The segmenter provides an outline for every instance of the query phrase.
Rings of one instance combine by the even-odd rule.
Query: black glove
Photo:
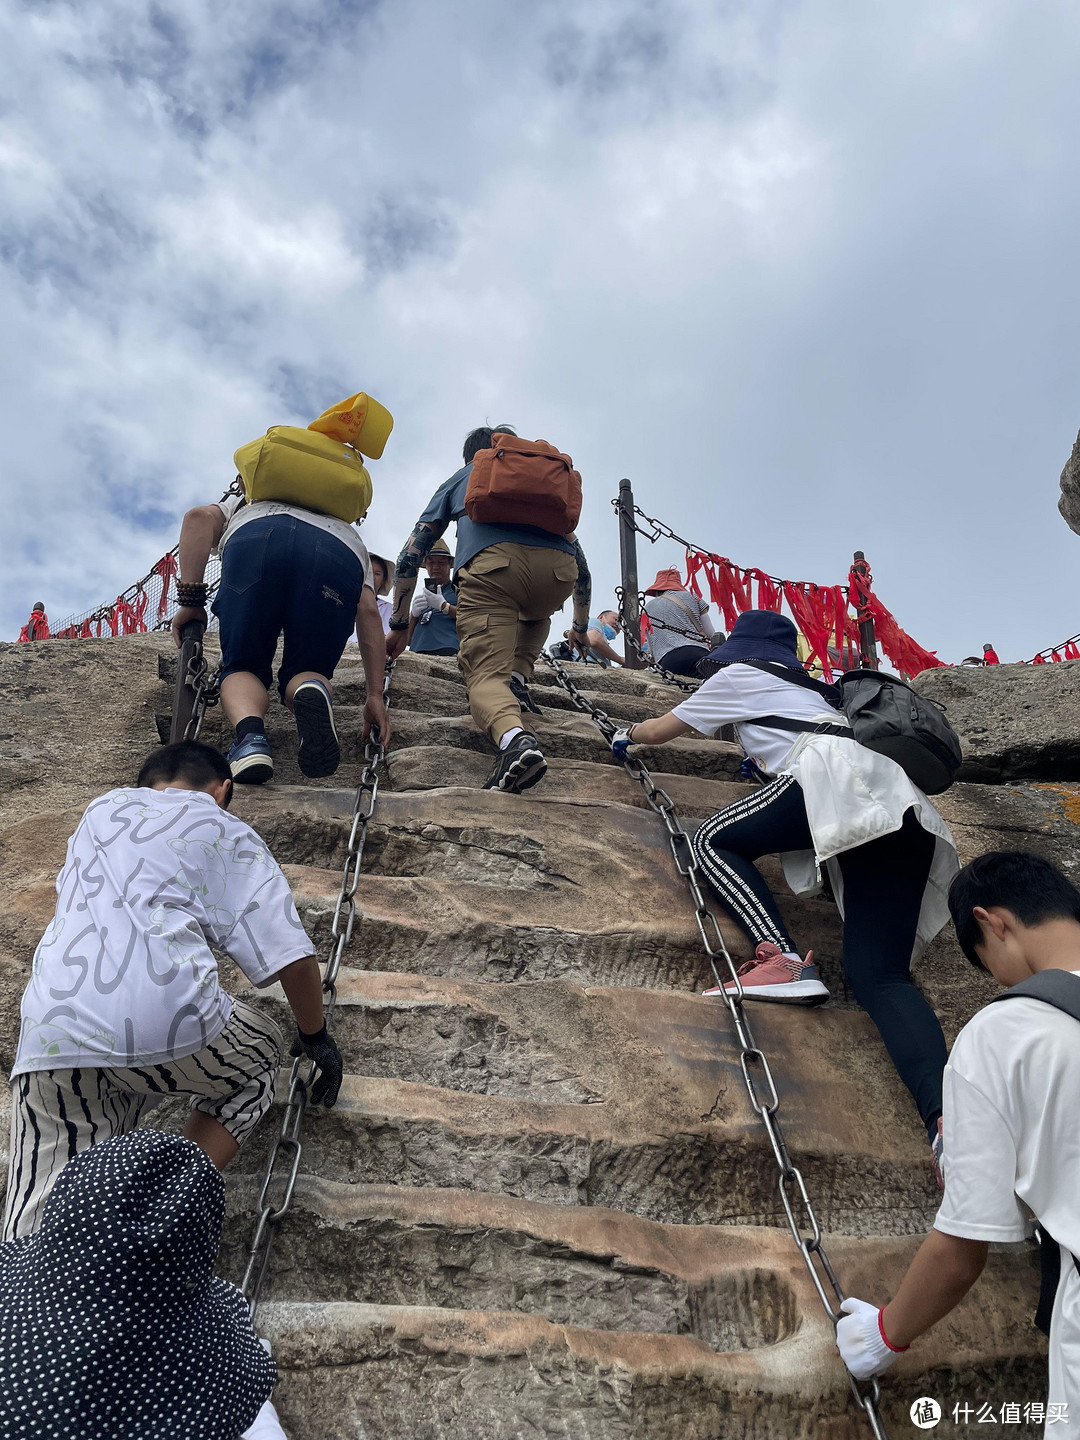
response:
[[[337,1046],[324,1024],[321,1030],[315,1034],[308,1035],[298,1029],[290,1053],[293,1057],[306,1056],[314,1062],[315,1069],[310,1098],[312,1103],[330,1108],[336,1103],[343,1075],[343,1061]]]

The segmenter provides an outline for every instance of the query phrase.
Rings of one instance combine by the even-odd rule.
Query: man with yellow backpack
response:
[[[222,570],[213,610],[219,621],[222,656],[221,703],[236,735],[227,757],[235,782],[260,785],[274,776],[273,755],[264,729],[278,637],[285,635],[277,686],[284,704],[293,711],[298,731],[300,770],[312,779],[336,773],[341,757],[333,711],[331,678],[354,626],[363,659],[367,694],[363,738],[376,726],[386,740],[389,730],[382,692],[385,664],[384,632],[374,592],[370,558],[354,522],[366,515],[373,489],[362,457],[380,458],[394,422],[387,410],[362,392],[334,406],[306,428],[275,426],[264,437],[240,448],[234,456],[244,492],[221,503],[195,507],[186,513],[180,534],[178,596],[181,606],[171,622],[178,647],[183,626],[194,618],[206,622],[205,566],[213,550],[221,555]]]

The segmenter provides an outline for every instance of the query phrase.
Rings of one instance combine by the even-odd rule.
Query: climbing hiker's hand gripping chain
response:
[[[206,567],[211,553],[217,546],[226,525],[225,516],[220,504],[195,507],[187,512],[182,526],[179,545],[179,574],[176,588],[180,605],[172,617],[171,628],[177,648],[181,647],[183,627],[193,620],[199,620],[205,628],[208,619],[206,608],[207,588],[204,582]]]

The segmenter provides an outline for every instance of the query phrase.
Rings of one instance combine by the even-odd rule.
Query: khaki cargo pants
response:
[[[520,708],[509,687],[513,670],[529,679],[549,631],[551,615],[570,597],[577,574],[577,557],[557,549],[503,541],[480,552],[457,573],[457,628],[460,642],[459,661],[465,680],[473,720],[497,744],[504,733],[523,724]]]

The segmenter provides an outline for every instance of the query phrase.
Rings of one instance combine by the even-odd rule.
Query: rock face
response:
[[[307,1114],[294,1203],[281,1225],[258,1319],[282,1369],[277,1401],[291,1440],[515,1440],[522,1436],[607,1440],[851,1440],[869,1434],[833,1348],[831,1331],[785,1221],[772,1152],[748,1099],[725,1009],[699,996],[711,977],[662,825],[591,726],[543,673],[534,688],[546,711],[535,726],[553,760],[546,782],[522,798],[482,790],[492,759],[470,722],[455,665],[405,656],[393,680],[393,739],[357,894],[360,909],[333,1024],[348,1071],[336,1109]],[[868,1020],[847,996],[840,961],[840,922],[830,901],[787,896],[775,861],[762,862],[801,943],[815,949],[835,998],[819,1011],[757,1007],[752,1024],[776,1076],[784,1127],[845,1290],[884,1300],[934,1217],[938,1198],[919,1121]],[[49,918],[67,837],[90,796],[132,779],[167,713],[176,658],[161,636],[0,647],[4,769],[0,774],[0,1063],[9,1068],[32,950]],[[972,779],[940,798],[964,859],[998,845],[1039,850],[1074,872],[1080,865],[1080,790],[1066,780],[1073,665],[938,672],[923,681],[964,733]],[[882,1389],[887,1429],[907,1435],[910,1401],[1044,1396],[1043,1343],[1029,1321],[1038,1285],[1030,1252],[1007,1249],[949,1320],[902,1358]],[[279,779],[235,801],[285,866],[312,937],[324,947],[346,850],[361,753],[355,733],[363,680],[354,654],[339,671],[339,720],[346,756],[337,777],[313,784],[299,776],[288,715],[270,711]],[[689,824],[744,793],[733,746],[689,739],[647,757]],[[251,1239],[261,1172],[281,1118],[279,1106],[230,1168],[221,1273],[239,1280]],[[918,977],[952,1035],[993,991],[943,934],[921,960]],[[679,696],[644,675],[574,667],[579,681],[617,719],[661,713]],[[723,931],[737,959],[749,945],[725,919]],[[270,990],[256,999],[285,1020],[284,997]],[[222,739],[220,712],[210,712],[205,738]],[[178,1123],[166,1107],[150,1123]]]
[[[962,741],[964,760],[959,778],[989,784],[1029,779],[1080,781],[1080,661],[1067,661],[1044,665],[1004,665],[981,667],[948,667],[924,671],[913,684],[920,693],[942,705]]]
[[[1080,534],[1080,433],[1060,477],[1061,496],[1058,509],[1072,530]]]

